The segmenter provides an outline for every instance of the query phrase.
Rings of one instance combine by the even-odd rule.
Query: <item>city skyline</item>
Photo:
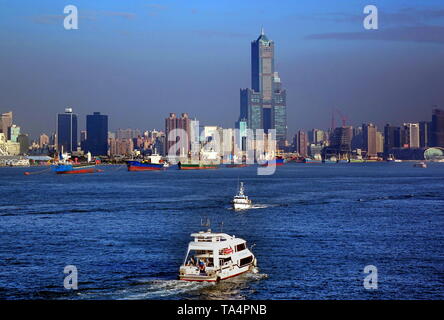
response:
[[[250,62],[249,45],[262,26],[279,45],[276,55],[278,69],[287,89],[288,139],[300,128],[329,128],[332,107],[340,109],[350,119],[348,123],[355,126],[369,120],[381,128],[386,122],[396,124],[426,120],[434,107],[443,108],[444,95],[440,76],[444,70],[441,60],[444,50],[440,36],[443,20],[439,1],[418,2],[414,10],[398,1],[388,4],[376,0],[380,13],[380,29],[377,34],[362,29],[364,2],[328,4],[324,1],[294,3],[284,1],[279,12],[261,2],[246,2],[236,7],[214,3],[194,2],[187,4],[170,1],[158,6],[141,1],[129,5],[111,1],[104,5],[78,1],[80,16],[80,29],[73,31],[63,30],[63,8],[51,1],[43,1],[39,7],[28,8],[12,5],[1,12],[0,35],[4,48],[0,54],[2,71],[0,78],[0,109],[2,113],[14,110],[15,122],[35,137],[55,126],[53,115],[70,106],[80,115],[98,111],[110,116],[110,129],[125,128],[163,128],[164,114],[187,112],[207,124],[233,127],[238,115],[239,87],[248,87]],[[159,28],[169,18],[178,18],[166,30]],[[212,20],[205,30],[199,29],[199,22]],[[244,9],[248,13],[241,19],[235,14]],[[78,128],[85,128],[85,119],[81,116]],[[220,99],[213,99],[214,90],[221,92]],[[27,47],[19,46],[17,41],[27,43]]]

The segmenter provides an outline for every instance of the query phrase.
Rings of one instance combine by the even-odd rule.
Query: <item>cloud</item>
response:
[[[375,30],[368,30],[360,32],[349,32],[329,33],[313,34],[306,37],[305,39],[312,40],[368,40],[391,41],[401,41],[420,42],[444,44],[444,27],[440,26],[414,26],[410,27],[390,28]]]

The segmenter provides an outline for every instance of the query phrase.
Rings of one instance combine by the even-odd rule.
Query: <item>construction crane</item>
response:
[[[342,126],[344,127],[346,126],[346,122],[350,119],[342,113],[338,108],[332,108],[332,118],[331,127],[333,131],[336,127],[335,114],[338,114],[340,117],[342,122]]]

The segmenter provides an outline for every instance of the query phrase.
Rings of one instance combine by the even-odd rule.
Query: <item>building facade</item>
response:
[[[57,149],[60,153],[63,148],[63,152],[70,152],[77,151],[77,145],[78,141],[77,136],[77,115],[73,113],[71,108],[66,108],[65,113],[57,115],[57,126],[56,124],[57,132]]]
[[[282,89],[281,80],[274,68],[274,42],[268,39],[262,30],[261,34],[256,41],[251,42],[251,88],[240,89],[240,115],[239,119],[246,119],[248,128],[253,130],[262,129],[267,133],[271,129],[275,129],[278,148],[283,148],[286,144],[287,137],[286,98],[286,91]]]
[[[176,147],[176,155],[187,156],[190,150],[190,146],[191,138],[190,140],[191,124],[191,120],[187,113],[182,113],[181,118],[177,117],[175,113],[170,113],[169,117],[165,119],[165,139],[166,137],[165,146],[165,155],[168,155],[170,148],[175,145]],[[183,129],[186,135],[187,136],[176,136],[175,140],[169,141],[169,133],[176,129]]]
[[[431,131],[431,140],[432,147],[444,147],[444,110],[438,109],[434,109],[436,110],[433,110],[432,118]]]
[[[86,151],[91,153],[91,155],[96,156],[103,156],[108,154],[108,116],[100,114],[100,112],[94,112],[93,115],[87,115],[86,118]]]

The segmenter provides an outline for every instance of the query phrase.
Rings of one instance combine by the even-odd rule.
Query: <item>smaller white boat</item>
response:
[[[415,162],[414,167],[421,168],[427,168],[427,166],[425,162],[418,162],[420,163],[416,163]]]
[[[240,186],[238,194],[234,196],[232,203],[235,210],[243,210],[248,209],[252,207],[252,202],[244,193],[244,189],[243,182],[240,182]]]

